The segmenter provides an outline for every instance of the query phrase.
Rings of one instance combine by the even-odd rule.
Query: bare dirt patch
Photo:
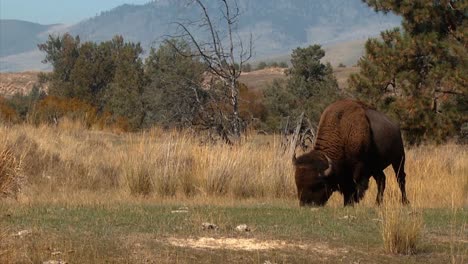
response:
[[[429,238],[435,241],[441,242],[442,243],[446,243],[450,244],[451,243],[468,244],[468,237],[464,237],[454,236],[453,237],[449,236],[433,235],[430,235]]]
[[[181,247],[187,247],[197,249],[223,249],[241,251],[249,251],[272,250],[292,249],[296,248],[300,249],[313,251],[319,254],[328,255],[337,255],[349,252],[344,249],[335,249],[330,247],[324,243],[315,243],[311,244],[301,243],[295,243],[290,241],[278,240],[261,240],[253,238],[223,238],[201,237],[199,238],[171,238],[167,239],[168,243],[174,246]]]
[[[258,70],[250,72],[243,72],[239,80],[243,83],[247,85],[251,89],[264,89],[267,85],[271,83],[276,79],[286,79],[285,70],[287,69],[279,68],[265,68],[267,69]]]

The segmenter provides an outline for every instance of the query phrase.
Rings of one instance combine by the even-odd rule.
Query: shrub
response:
[[[287,63],[288,62],[280,62],[279,65],[280,68],[288,68],[289,67]]]
[[[266,62],[261,62],[257,65],[256,70],[260,70],[264,69],[268,66]]]
[[[88,127],[89,127],[97,121],[97,111],[94,107],[89,104],[74,98],[69,99],[52,96],[48,96],[43,100],[38,103],[34,116],[35,124],[42,123],[56,124],[61,118],[66,117],[74,121],[80,121]]]
[[[6,99],[0,96],[0,122],[11,123],[16,123],[18,120],[18,116],[15,110],[7,103]]]

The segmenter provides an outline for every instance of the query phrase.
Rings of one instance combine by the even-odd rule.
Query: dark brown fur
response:
[[[299,200],[301,205],[324,205],[335,190],[343,193],[345,205],[351,205],[361,200],[368,187],[369,177],[374,176],[378,186],[377,204],[382,202],[385,185],[385,176],[383,171],[390,163],[395,171],[402,195],[402,202],[407,203],[405,188],[405,174],[404,170],[405,156],[399,127],[383,114],[361,102],[352,100],[341,100],[330,105],[322,113],[313,150],[301,156],[294,160],[295,168],[295,177]],[[330,166],[331,170],[327,170]]]

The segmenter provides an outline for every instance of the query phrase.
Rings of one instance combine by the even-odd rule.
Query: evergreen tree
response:
[[[146,110],[147,113],[145,123],[149,125],[156,123],[173,126],[188,126],[193,124],[198,116],[200,109],[206,102],[206,91],[201,88],[205,66],[195,57],[189,55],[193,53],[189,46],[185,41],[172,39],[167,41],[160,46],[158,50],[151,49],[150,54],[146,61],[146,73],[150,79],[150,83],[145,89],[144,96],[147,107]]]
[[[39,49],[46,53],[45,63],[51,63],[53,67],[53,73],[43,74],[40,77],[41,81],[50,81],[49,95],[59,98],[77,99],[92,106],[100,113],[107,111],[113,114],[114,119],[125,117],[133,130],[141,126],[144,116],[143,91],[146,81],[143,64],[141,57],[143,51],[139,43],[124,42],[122,36],[116,36],[112,40],[99,43],[87,42],[81,44],[79,37],[73,38],[68,34],[56,37],[50,36],[47,42],[39,45]]]
[[[50,63],[54,69],[53,72],[47,75],[47,79],[50,83],[49,90],[49,94],[58,96],[73,97],[74,93],[73,86],[71,80],[71,74],[79,55],[80,40],[78,36],[74,38],[69,34],[67,33],[62,36],[55,37],[50,35],[46,43],[40,44],[38,45],[38,49],[46,53],[43,63]]]
[[[124,117],[128,119],[131,129],[136,129],[142,126],[145,115],[143,100],[143,94],[144,88],[147,82],[144,72],[144,68],[143,63],[140,57],[143,51],[140,44],[129,43],[125,43],[120,35],[112,39],[112,54],[115,64],[115,72],[106,94],[106,109],[117,116]]]
[[[264,93],[265,99],[265,106],[269,112],[267,122],[274,127],[271,128],[278,128],[282,118],[286,117],[297,118],[303,111],[313,123],[318,123],[322,110],[329,104],[339,98],[340,94],[337,82],[333,74],[333,70],[330,64],[323,64],[320,60],[324,57],[325,53],[320,45],[313,45],[305,48],[298,48],[293,50],[291,62],[293,67],[287,71],[288,79],[285,83],[277,81],[267,88]]]
[[[103,42],[100,44],[89,42],[85,42],[79,49],[79,55],[76,61],[71,74],[71,78],[73,85],[73,92],[71,97],[76,98],[89,103],[101,111],[105,105],[104,98],[104,92],[108,87],[114,77],[116,65],[119,63],[112,58],[112,47],[111,42]]]
[[[387,12],[392,12],[403,17],[403,31],[396,29],[386,31],[381,33],[381,39],[370,39],[366,44],[364,57],[358,62],[362,72],[350,77],[350,88],[360,99],[370,102],[398,118],[409,142],[416,143],[426,140],[444,141],[458,131],[463,122],[467,122],[468,86],[467,22],[466,17],[468,5],[467,1],[399,0],[369,0],[364,2],[378,11]]]

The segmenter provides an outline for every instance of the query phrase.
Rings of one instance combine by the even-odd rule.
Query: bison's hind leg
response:
[[[383,201],[383,198],[386,185],[386,177],[383,171],[380,171],[373,174],[374,179],[376,180],[378,191],[376,199],[376,203],[377,205],[381,205]]]
[[[406,186],[406,175],[404,167],[405,167],[405,158],[404,155],[400,161],[393,162],[392,165],[394,171],[396,175],[397,181],[401,192],[402,198],[402,200],[401,200],[403,204],[409,204],[409,200],[407,198],[405,184]]]

